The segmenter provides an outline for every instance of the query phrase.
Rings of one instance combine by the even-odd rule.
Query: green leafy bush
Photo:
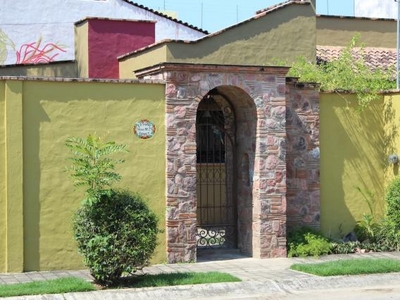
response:
[[[389,218],[385,218],[379,225],[376,236],[376,243],[379,244],[379,248],[383,251],[399,251],[400,249],[400,231],[397,223]]]
[[[370,213],[365,213],[360,221],[358,221],[354,231],[358,239],[358,242],[332,243],[331,248],[331,252],[336,254],[353,253],[359,251],[371,252],[396,251],[400,251],[400,177],[397,177],[389,184],[385,198],[387,203],[386,208],[386,214],[384,218],[377,218],[375,211],[376,208],[374,194],[370,191],[364,191],[358,187],[356,187],[361,194],[368,205]]]
[[[331,245],[327,238],[326,238],[319,232],[313,229],[306,227],[301,227],[288,234],[288,257],[301,256],[299,257],[312,256],[319,256],[329,254]]]
[[[74,180],[74,186],[86,186],[86,196],[81,207],[75,214],[73,223],[75,238],[77,242],[79,252],[83,255],[85,263],[90,270],[92,275],[98,283],[106,285],[113,285],[119,280],[123,273],[133,273],[147,265],[155,249],[158,231],[156,215],[150,211],[145,202],[140,195],[126,191],[111,189],[112,184],[120,180],[121,176],[115,172],[115,165],[122,162],[109,156],[125,150],[126,145],[119,145],[112,141],[108,142],[101,137],[90,135],[85,139],[76,137],[67,139],[66,145],[73,155],[70,159],[73,165],[67,169]]]
[[[116,283],[124,272],[129,273],[133,273],[137,270],[142,268],[148,264],[157,244],[157,219],[154,213],[150,211],[145,202],[140,195],[131,193],[127,191],[117,191],[111,190],[106,194],[102,194],[99,200],[91,204],[84,204],[77,212],[74,219],[74,224],[75,238],[78,243],[79,252],[84,256],[84,262],[89,268],[94,279],[101,284],[111,285]]]
[[[396,177],[388,186],[386,195],[385,199],[387,204],[386,218],[391,222],[395,229],[399,230],[400,228],[400,177]]]
[[[343,48],[338,58],[334,60],[320,63],[310,62],[304,58],[300,58],[292,64],[288,76],[299,77],[302,82],[316,82],[320,84],[320,89],[324,91],[334,91],[346,99],[346,95],[340,91],[353,91],[357,96],[360,110],[367,107],[370,102],[379,98],[379,93],[383,90],[393,89],[396,85],[393,79],[394,71],[394,67],[387,70],[379,68],[371,69],[368,65],[367,60],[367,56],[364,45],[359,43],[359,38],[359,34],[352,38],[347,47]]]
[[[345,254],[354,253],[358,250],[356,249],[361,249],[361,243],[358,241],[354,242],[333,242],[331,243],[330,252],[334,254]]]

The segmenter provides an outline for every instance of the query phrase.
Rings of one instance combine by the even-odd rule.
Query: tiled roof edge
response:
[[[117,18],[113,19],[113,18],[93,17],[86,17],[82,19],[75,22],[74,25],[78,25],[84,23],[85,21],[92,20],[102,20],[117,21],[134,22],[151,23],[156,23],[156,21],[152,20],[148,20],[130,19],[126,19],[120,18],[122,19]]]
[[[138,79],[109,79],[87,78],[74,78],[52,77],[48,77],[14,76],[0,76],[0,80],[9,80],[30,81],[34,81],[57,82],[81,82],[85,83],[89,82],[110,83],[136,83],[157,84],[165,84],[165,81],[161,80]]]
[[[397,21],[396,19],[386,18],[376,18],[364,17],[348,16],[330,15],[325,15],[319,14],[315,16],[318,18],[332,18],[349,19],[353,19],[368,20],[385,21]]]
[[[132,1],[126,0],[121,0],[127,3],[155,14],[156,15],[160,16],[175,22],[193,29],[203,33],[206,34],[210,33],[209,32],[205,30],[195,26],[182,21],[175,18],[169,16],[158,11]]]
[[[299,4],[303,5],[305,4],[310,5],[310,2],[302,0],[287,0],[287,1],[279,3],[275,5],[256,11],[256,15],[268,12],[281,8],[290,4]]]

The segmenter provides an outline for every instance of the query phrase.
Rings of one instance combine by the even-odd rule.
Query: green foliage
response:
[[[98,283],[106,285],[113,285],[119,280],[123,273],[133,273],[147,265],[155,249],[158,231],[157,219],[154,213],[150,211],[145,202],[140,195],[111,188],[112,184],[120,180],[121,176],[115,172],[115,165],[124,161],[111,158],[109,156],[118,152],[126,151],[126,146],[117,144],[111,141],[106,141],[101,137],[90,135],[85,139],[76,137],[70,138],[65,143],[74,156],[70,158],[73,164],[69,169],[75,186],[86,186],[86,198],[81,207],[75,214],[73,223],[75,238],[77,242],[79,252],[83,255],[85,263],[90,270],[92,275]]]
[[[362,220],[358,221],[354,231],[359,241],[355,242],[337,243],[332,243],[331,248],[331,252],[336,254],[353,253],[362,250],[366,252],[400,251],[400,177],[397,177],[389,184],[386,195],[387,208],[385,217],[378,220],[375,211],[375,203],[374,193],[370,191],[364,191],[358,187],[356,187],[361,194],[369,209],[369,213],[364,213]]]
[[[154,213],[150,211],[145,202],[139,194],[132,194],[127,191],[118,191],[110,190],[109,193],[100,195],[98,201],[84,204],[76,213],[74,221],[75,238],[78,243],[79,252],[84,256],[84,262],[89,268],[93,277],[101,284],[108,285],[112,285],[116,283],[124,272],[133,273],[147,265],[155,249],[158,230],[157,227],[157,219]]]
[[[385,198],[387,205],[386,217],[388,221],[392,222],[394,229],[400,230],[400,176],[394,179],[388,186],[387,191]]]
[[[288,234],[288,257],[301,256],[299,257],[312,256],[316,257],[319,256],[329,254],[330,250],[330,242],[322,234],[315,230],[307,227],[301,227]]]
[[[29,295],[58,294],[74,292],[80,292],[91,291],[95,290],[92,284],[80,278],[72,277],[65,277],[52,280],[38,281],[25,283],[13,284],[0,284],[0,297],[11,297]]]
[[[366,274],[386,273],[393,272],[400,272],[400,261],[395,259],[374,259],[368,258],[366,259],[359,259],[337,260],[333,261],[314,264],[295,264],[290,267],[290,269],[304,272],[316,275],[323,276],[355,275]]]
[[[368,205],[369,213],[364,213],[362,219],[358,221],[356,227],[355,225],[354,231],[359,241],[364,241],[375,242],[376,238],[377,231],[379,230],[379,222],[378,222],[375,210],[375,197],[374,193],[370,190],[364,190],[357,186],[356,188],[362,196],[365,203]]]
[[[375,240],[382,252],[383,251],[400,251],[400,231],[398,225],[392,219],[386,218],[379,224]]]
[[[355,35],[348,46],[344,48],[339,57],[335,60],[318,64],[309,62],[304,58],[299,58],[291,67],[288,76],[298,77],[302,81],[320,83],[320,89],[324,91],[334,91],[341,95],[346,100],[345,96],[342,91],[354,92],[357,96],[360,109],[365,108],[372,101],[378,98],[379,92],[395,88],[395,82],[393,79],[394,69],[386,70],[377,68],[372,70],[367,64],[365,50],[364,46],[359,44],[359,35]]]
[[[72,166],[67,169],[70,173],[74,181],[74,186],[86,186],[87,199],[89,202],[95,200],[98,195],[104,192],[115,182],[119,181],[121,177],[118,173],[114,172],[116,164],[122,163],[124,161],[111,158],[109,156],[115,153],[126,151],[126,145],[119,145],[112,141],[106,142],[103,137],[89,134],[87,138],[73,137],[67,139],[66,145],[70,150],[73,155],[70,159],[72,162]]]
[[[361,249],[361,243],[358,241],[354,242],[332,242],[330,248],[330,252],[334,254],[345,254],[354,253],[358,250],[356,249]]]
[[[379,231],[379,224],[375,222],[372,215],[364,213],[362,219],[358,221],[354,229],[354,233],[355,233],[359,241],[375,241],[376,239],[376,233],[378,229]]]

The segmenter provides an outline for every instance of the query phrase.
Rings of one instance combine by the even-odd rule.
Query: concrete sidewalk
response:
[[[379,285],[395,285],[400,283],[400,273],[372,275],[325,277],[319,277],[290,270],[290,266],[295,263],[312,263],[335,260],[346,259],[373,258],[389,258],[400,259],[400,252],[392,252],[388,253],[379,253],[336,255],[324,256],[320,258],[290,258],[256,259],[239,256],[223,257],[214,257],[214,261],[206,261],[188,264],[162,264],[145,268],[144,273],[149,274],[180,272],[200,272],[217,271],[229,273],[243,280],[238,283],[226,283],[157,288],[124,289],[108,290],[84,293],[72,293],[60,295],[32,296],[16,297],[9,299],[111,299],[161,299],[165,300],[172,299],[201,299],[207,297],[218,299],[240,299],[235,297],[251,297],[255,292],[265,295],[273,293],[288,293],[310,289],[346,288],[351,287],[369,287]],[[0,284],[9,284],[51,279],[68,276],[76,276],[89,281],[93,280],[87,270],[79,271],[62,271],[32,272],[13,274],[0,274]]]

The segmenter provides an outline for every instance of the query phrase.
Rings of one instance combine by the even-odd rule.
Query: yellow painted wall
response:
[[[108,134],[108,139],[127,144],[130,153],[120,155],[126,162],[117,168],[123,178],[119,186],[138,192],[149,199],[150,206],[160,218],[160,227],[165,226],[165,123],[164,84],[72,82],[11,81],[21,84],[23,105],[23,122],[23,219],[24,225],[23,238],[23,255],[24,271],[60,269],[74,269],[83,267],[81,258],[78,254],[71,230],[71,218],[84,196],[84,189],[75,190],[64,168],[68,163],[69,152],[64,144],[66,139],[71,136],[86,137],[89,133]],[[135,122],[141,119],[149,119],[155,123],[157,130],[155,137],[149,140],[142,140],[134,136],[132,129]],[[159,238],[160,243],[153,261],[159,263],[165,260],[165,232]],[[0,250],[5,246],[2,238],[0,244]],[[9,237],[11,245],[15,237]],[[0,109],[3,102],[0,96]],[[4,227],[0,226],[1,235]]]
[[[6,271],[6,208],[6,189],[5,182],[6,184],[5,163],[5,81],[0,81],[0,273]]]
[[[162,62],[166,62],[167,58],[167,47],[164,43],[154,47],[150,50],[146,50],[142,52],[139,56],[133,55],[119,60],[119,79],[135,78],[134,70],[136,70],[147,67],[155,65]]]
[[[23,158],[22,147],[23,143],[22,118],[22,82],[18,81],[7,80],[5,83],[5,148],[5,179],[6,223],[6,272],[19,272],[23,270],[23,177]]]
[[[362,219],[362,213],[369,213],[368,207],[361,194],[356,189],[357,185],[364,191],[369,190],[375,193],[375,208],[377,213],[383,213],[384,177],[384,172],[386,164],[384,141],[383,99],[374,102],[360,114],[356,110],[356,99],[354,95],[345,95],[347,101],[338,95],[320,93],[320,142],[321,158],[320,162],[321,198],[321,228],[324,233],[337,237],[341,228],[342,234],[346,234],[352,230],[357,221]]]
[[[386,160],[390,154],[396,154],[400,155],[400,93],[392,93],[390,94],[384,94],[384,110],[385,132],[384,142],[385,144],[385,154]],[[387,164],[385,175],[385,187],[394,177],[399,175],[399,164],[391,165]]]
[[[77,63],[70,61],[72,62],[59,62],[50,64],[34,65],[28,65],[6,66],[0,67],[0,76],[21,76],[44,77],[54,77],[77,78]]]
[[[89,44],[88,35],[88,21],[83,22],[75,25],[75,56],[77,63],[77,77],[88,78],[89,70],[89,55],[88,42]]]
[[[360,42],[364,43],[367,47],[379,47],[396,48],[396,20],[383,20],[354,18],[347,18],[319,16],[316,21],[317,30],[316,41],[316,45],[341,46],[347,46],[353,37],[358,33],[360,33]]]

